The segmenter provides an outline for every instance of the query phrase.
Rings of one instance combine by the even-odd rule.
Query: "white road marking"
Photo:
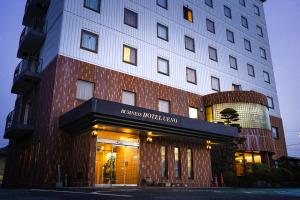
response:
[[[109,196],[124,197],[134,197],[131,195],[125,195],[119,194],[103,193],[98,191],[94,192],[83,192],[73,191],[59,190],[55,190],[39,189],[31,189],[32,191],[49,192],[65,193],[76,194],[85,194],[105,196]]]

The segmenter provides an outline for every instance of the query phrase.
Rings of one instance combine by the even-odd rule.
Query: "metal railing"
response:
[[[18,64],[15,70],[14,75],[13,83],[15,83],[24,73],[29,72],[38,74],[40,72],[41,68],[41,62],[39,60],[33,59],[24,59]]]

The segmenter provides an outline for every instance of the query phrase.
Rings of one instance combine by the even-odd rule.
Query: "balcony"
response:
[[[6,120],[6,124],[4,136],[5,139],[18,139],[30,136],[33,132],[34,129],[32,125],[29,124],[27,119],[23,118],[25,119],[21,122],[21,121],[16,119],[17,117],[15,116],[15,112],[13,109],[8,115]]]
[[[23,58],[23,59],[29,56],[36,56],[39,52],[44,42],[46,35],[41,30],[32,28],[30,27],[25,27],[22,32],[20,37],[18,53],[17,52],[17,57],[19,58]]]
[[[34,86],[40,79],[39,73],[40,71],[40,62],[36,60],[28,59],[21,61],[16,68],[14,74],[13,84],[11,92],[15,94],[23,95],[30,91]]]
[[[27,0],[24,14],[23,21],[23,25],[26,26],[30,26],[30,24],[33,18],[44,18],[44,17],[46,14],[51,0]]]

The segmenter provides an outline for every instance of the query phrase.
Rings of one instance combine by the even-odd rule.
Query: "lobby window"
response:
[[[157,37],[166,41],[168,41],[168,27],[159,23],[157,23]]]
[[[168,75],[169,77],[169,61],[166,59],[159,57],[157,57],[157,67],[158,73],[165,74],[163,75]]]
[[[123,45],[123,62],[134,65],[137,65],[137,49],[134,48],[126,45]]]
[[[124,8],[124,24],[125,24],[132,27],[137,29],[138,27],[138,15],[137,13],[126,8]]]
[[[238,69],[237,60],[236,58],[230,55],[229,56],[229,60],[230,68],[237,70]]]
[[[257,34],[262,37],[263,37],[263,31],[261,26],[257,25],[256,26]]]
[[[185,19],[190,22],[193,22],[193,11],[189,8],[185,6],[183,6],[183,10],[184,18]]]
[[[268,72],[264,71],[263,70],[264,82],[271,84],[270,83],[270,77]]]
[[[246,6],[245,1],[246,0],[239,0],[239,4],[245,7]]]
[[[190,51],[195,52],[195,50],[194,39],[190,37],[186,36],[185,37],[185,49],[189,50]]]
[[[186,70],[186,76],[187,82],[195,84],[197,84],[197,81],[196,70],[192,69],[187,67]]]
[[[258,6],[257,5],[253,5],[254,11],[254,13],[258,16],[260,16],[260,10]]]
[[[255,73],[254,66],[250,64],[247,64],[247,67],[248,75],[252,77],[255,77]]]
[[[210,7],[213,8],[213,0],[205,0],[205,4]]]
[[[91,32],[85,31],[87,30],[82,30],[81,33],[81,39],[80,48],[82,49],[96,53],[98,52],[98,35]]]
[[[277,127],[272,127],[272,137],[275,139],[279,139],[279,132]]]
[[[158,108],[160,112],[170,113],[170,102],[166,100],[159,99],[158,104]]]
[[[232,19],[231,7],[230,9],[228,6],[224,5],[224,14],[227,18]]]
[[[267,59],[266,52],[266,50],[264,48],[260,47],[260,54],[261,58],[266,59]]]
[[[242,26],[248,29],[248,21],[246,17],[242,16],[241,17],[241,22]]]
[[[242,90],[241,85],[237,84],[232,84],[232,91],[241,91]]]
[[[125,104],[133,106],[137,105],[136,104],[136,94],[133,92],[123,90],[122,93],[122,103]]]
[[[180,178],[181,176],[181,166],[180,159],[181,161],[180,154],[180,149],[177,147],[175,147],[174,150],[174,154],[175,166],[174,164],[175,170],[175,176],[176,178]]]
[[[84,0],[84,7],[86,8],[94,11],[100,13],[100,8],[101,0]]]
[[[165,146],[161,146],[161,152],[160,150],[161,154],[161,176],[167,178],[168,176],[168,172],[167,157],[167,147]]]
[[[245,39],[244,40],[244,46],[245,50],[250,51],[248,52],[252,52],[251,46],[251,42],[249,40]]]
[[[168,9],[168,0],[157,0],[156,2],[158,6],[159,6],[165,9]]]
[[[268,104],[268,108],[273,109],[274,109],[274,105],[273,98],[268,96],[267,95]]]
[[[81,80],[77,80],[76,85],[76,99],[83,100],[88,100],[92,98],[93,97],[94,87],[94,83],[86,81]]]
[[[191,179],[194,177],[194,172],[193,167],[194,169],[193,164],[193,156],[192,151],[191,149],[187,149],[187,162],[188,174],[188,178]]]
[[[214,48],[209,46],[208,49],[209,55],[209,59],[210,59],[214,61],[218,62],[217,49]]]
[[[215,34],[215,23],[211,20],[210,19],[206,19],[206,21],[207,31],[208,31]]]
[[[220,82],[219,78],[215,77],[212,76],[211,79],[211,86],[212,90],[220,92]]]
[[[234,37],[234,33],[231,31],[227,29],[226,31],[227,39],[229,42],[234,43],[235,43]]]
[[[198,109],[193,107],[189,107],[189,118],[196,119],[198,119]]]

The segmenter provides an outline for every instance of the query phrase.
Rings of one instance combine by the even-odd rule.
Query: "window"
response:
[[[185,19],[190,22],[193,22],[193,14],[192,10],[185,6],[183,6],[184,19]]]
[[[165,75],[169,75],[169,61],[166,59],[159,57],[157,57],[157,67],[158,73],[160,73]]]
[[[165,9],[168,9],[168,0],[157,0],[156,2],[158,6],[159,6]]]
[[[76,98],[80,100],[88,100],[92,98],[93,97],[94,87],[94,83],[86,81],[81,80],[77,80],[76,85],[77,89],[76,87]]]
[[[248,29],[248,21],[246,17],[242,16],[241,17],[241,22],[242,26]]]
[[[231,8],[227,7],[229,6],[224,5],[224,15],[228,18],[232,19]]]
[[[174,153],[175,167],[174,165],[175,169],[175,176],[176,178],[180,178],[181,176],[181,166],[180,159],[181,161],[180,154],[180,149],[177,147],[175,147],[174,149]]]
[[[244,46],[245,50],[250,51],[248,52],[252,52],[251,46],[251,42],[249,40],[245,39],[244,40]]]
[[[273,109],[274,109],[274,107],[273,98],[268,96],[267,95],[268,104],[268,108]]]
[[[217,62],[218,60],[217,54],[217,50],[214,48],[209,46],[208,48],[209,54],[209,59],[213,60]]]
[[[208,31],[212,33],[215,33],[215,25],[213,21],[209,19],[206,19],[207,32]]]
[[[229,58],[230,68],[235,69],[237,70],[238,68],[237,63],[237,59],[234,57],[233,56],[229,56]]]
[[[192,151],[191,149],[187,149],[187,160],[188,174],[188,178],[192,179],[194,175],[193,166],[193,158]]]
[[[122,93],[122,103],[125,104],[133,106],[137,105],[136,104],[136,96],[134,92],[131,92],[123,90]]]
[[[263,37],[263,32],[262,27],[261,27],[258,25],[256,25],[257,33],[259,36]]]
[[[159,111],[161,112],[170,113],[170,102],[166,100],[163,100],[159,99],[158,106]]]
[[[123,45],[123,62],[134,65],[137,65],[137,49],[134,48],[126,45]]]
[[[211,84],[212,90],[217,91],[219,92],[220,90],[220,83],[219,78],[213,77],[212,75],[211,80]]]
[[[168,177],[168,172],[167,157],[167,147],[165,146],[161,146],[161,176],[164,177]]]
[[[194,39],[190,37],[186,36],[185,37],[185,49],[189,50],[190,51],[195,52]]]
[[[196,70],[190,68],[186,68],[186,74],[187,82],[195,84],[197,84]]]
[[[81,39],[80,48],[82,49],[96,53],[98,52],[98,35],[87,31],[86,30],[82,30],[81,33]]]
[[[229,42],[234,43],[235,43],[234,37],[234,33],[231,31],[227,29],[226,31],[227,39]]]
[[[205,0],[205,4],[210,7],[213,8],[213,0]]]
[[[275,139],[279,139],[279,132],[277,127],[272,127],[272,137]]]
[[[246,0],[239,0],[240,5],[244,6],[245,7],[246,6],[245,1]]]
[[[138,15],[137,13],[130,10],[126,8],[124,8],[124,24],[125,24],[132,27],[137,29],[138,27]]]
[[[270,84],[270,77],[268,72],[264,71],[263,72],[264,80],[265,82]]]
[[[101,13],[100,12],[100,7],[101,1],[99,0],[84,0],[84,7],[94,11],[97,12]]]
[[[255,75],[254,66],[250,64],[247,64],[247,69],[249,77],[250,76],[255,77]]]
[[[189,118],[198,119],[198,109],[193,107],[189,107]]]
[[[241,85],[237,84],[232,84],[232,91],[241,91],[242,90]]]
[[[253,5],[254,11],[254,13],[258,16],[260,16],[260,10],[258,6],[257,5]]]
[[[260,47],[260,54],[261,58],[266,59],[267,59],[266,54],[266,52],[264,48]]]
[[[168,41],[168,27],[163,25],[159,23],[157,23],[157,37],[164,40]]]

